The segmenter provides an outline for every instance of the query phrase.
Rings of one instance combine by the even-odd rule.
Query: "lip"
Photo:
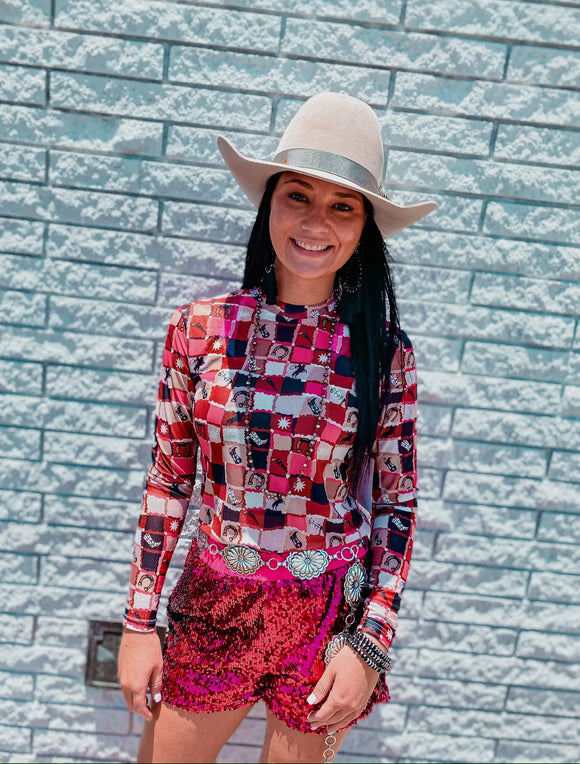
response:
[[[297,240],[295,238],[291,238],[290,240],[294,248],[299,252],[308,256],[319,256],[328,254],[332,250],[333,245],[327,245],[326,249],[318,250],[307,249],[299,245]],[[321,246],[325,242],[313,243],[307,242],[311,246]]]

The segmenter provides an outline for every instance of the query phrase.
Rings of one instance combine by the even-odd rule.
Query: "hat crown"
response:
[[[354,162],[368,170],[380,185],[382,179],[384,159],[383,146],[379,121],[375,113],[370,106],[356,98],[345,94],[328,92],[319,94],[308,99],[291,120],[278,145],[277,154],[294,149],[306,149],[334,154]]]

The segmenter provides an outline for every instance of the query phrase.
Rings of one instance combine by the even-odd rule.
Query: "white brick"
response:
[[[575,315],[580,299],[580,286],[573,282],[557,282],[513,276],[500,276],[493,274],[476,274],[471,294],[471,300],[477,304],[496,305],[503,307]]]
[[[576,209],[529,205],[504,202],[490,202],[487,206],[484,224],[484,232],[494,235],[530,238],[542,241],[580,245],[580,214]],[[546,288],[553,286],[549,281]]]
[[[26,554],[17,554],[12,552],[0,552],[0,576],[2,581],[19,583],[36,584],[38,579],[38,561],[36,557]],[[20,525],[22,537],[33,533],[36,526],[32,525],[26,526]],[[14,546],[18,549],[18,544]]]
[[[51,4],[50,0],[8,0],[4,4],[2,11],[2,20],[4,23],[23,24],[28,24],[32,26],[49,26],[51,17]]]
[[[494,737],[542,741],[551,736],[563,743],[579,743],[580,732],[577,726],[570,724],[568,719],[555,717],[544,717],[536,715],[450,709],[437,709],[420,706],[411,709],[408,728],[410,732],[415,730],[443,734],[473,735],[475,739],[496,738]]]
[[[491,535],[477,536],[470,536],[459,534],[439,534],[437,541],[435,555],[438,560],[449,562],[511,567],[527,569],[536,567],[540,569],[558,572],[560,567],[568,561],[572,564],[576,559],[580,559],[580,552],[577,552],[574,545],[562,543],[558,544],[541,541],[527,541],[522,539],[516,545],[511,538],[495,538]]]
[[[397,688],[397,694],[400,702],[413,706],[424,704],[428,706],[457,708],[458,707],[502,711],[509,688],[486,684],[482,682],[461,682],[432,679],[420,679],[414,678],[403,682]]]
[[[55,22],[57,26],[117,34],[121,28],[126,36],[149,37],[157,39],[240,48],[276,52],[281,22],[277,16],[212,8],[192,7],[171,2],[165,5],[162,14],[158,8],[143,0],[130,0],[120,6],[112,0],[103,0],[97,9],[90,0],[57,0]]]
[[[29,616],[19,616],[0,613],[0,641],[4,643],[15,643],[30,644],[33,639],[33,619]]]
[[[580,658],[580,637],[569,634],[547,634],[541,631],[523,631],[519,636],[516,653],[523,658],[534,658],[560,661],[565,662],[578,662]],[[536,628],[541,624],[537,623]]]
[[[151,442],[128,438],[115,438],[95,435],[57,432],[47,432],[44,441],[44,458],[50,462],[61,462],[65,460],[70,464],[123,469],[144,469],[147,465],[151,450]]]
[[[64,697],[71,703],[91,708],[104,706],[114,708],[125,708],[125,703],[122,694],[118,689],[100,688],[85,685],[74,678],[45,674],[39,674],[36,678],[36,699],[51,703],[59,703]]]
[[[44,150],[21,147],[17,145],[5,143],[0,145],[0,177],[9,180],[17,180],[42,182],[45,180],[47,155]],[[0,52],[1,50],[1,38],[0,40]],[[0,36],[2,31],[0,28]]]
[[[51,79],[51,102],[54,107],[82,111],[93,111],[114,116],[164,120],[169,113],[177,121],[237,127],[242,119],[247,126],[266,131],[269,126],[271,107],[269,99],[264,97],[233,93],[225,93],[202,88],[193,88],[163,83],[147,82],[96,75],[55,73]]]
[[[22,728],[15,733],[14,728],[9,726],[0,725],[0,748],[5,751],[28,752],[32,751],[32,732],[30,729]],[[24,760],[19,755],[18,760]],[[6,760],[9,761],[8,757]]]
[[[443,231],[426,231],[412,226],[404,235],[391,241],[389,248],[396,261],[406,262],[444,267],[518,274],[533,277],[560,280],[576,280],[580,274],[580,266],[577,248],[567,245],[547,244],[538,242],[486,237],[480,234],[465,235]],[[470,326],[470,333],[475,330]]]
[[[580,17],[573,7],[562,7],[549,3],[535,4],[497,0],[455,0],[451,4],[445,0],[435,0],[426,8],[417,0],[412,0],[407,13],[407,23],[410,27],[484,37],[532,41],[544,43],[552,41],[559,44],[575,44],[580,33]]]
[[[496,158],[560,165],[571,167],[580,165],[580,141],[576,132],[549,128],[540,128],[509,124],[499,125],[494,153]],[[542,52],[541,47],[535,50]]]
[[[397,639],[394,646],[401,644],[407,647],[447,651],[451,645],[460,652],[484,655],[510,656],[514,653],[518,632],[514,629],[491,627],[472,623],[464,624],[447,622],[441,618],[431,621],[423,621],[418,624],[403,617],[397,630]],[[476,682],[480,682],[483,675],[472,678]],[[550,639],[555,639],[557,635],[550,635]],[[405,676],[405,682],[409,677]]]
[[[576,51],[554,48],[522,46],[516,45],[511,50],[507,75],[507,80],[527,82],[534,84],[551,85],[558,87],[575,87],[580,77],[580,57]]]
[[[567,91],[550,88],[472,80],[455,80],[451,88],[448,79],[424,74],[398,72],[391,107],[422,111],[444,115],[482,117],[566,127],[578,125],[580,118],[577,108],[575,95]]]
[[[571,449],[578,449],[580,442],[580,422],[573,419],[566,419],[555,416],[547,416],[516,414],[509,412],[492,419],[485,412],[472,409],[456,409],[453,427],[453,435],[460,438],[477,439],[530,446],[560,448],[564,446]],[[553,486],[554,491],[561,492],[565,491],[565,486]]]
[[[416,34],[335,23],[309,22],[308,34],[304,34],[304,22],[299,19],[288,19],[281,45],[282,52],[300,57],[311,57],[374,65],[382,61],[397,68],[411,69],[468,76],[474,75],[500,79],[507,49],[501,44],[466,41],[431,35]]]
[[[106,152],[135,153],[147,156],[159,156],[162,152],[163,125],[141,120],[105,117],[98,114],[82,114],[49,109],[44,110],[34,107],[4,104],[0,117],[3,139],[15,141],[28,141],[47,148],[66,147]],[[26,221],[14,221],[23,225]]]
[[[0,697],[7,698],[12,698],[22,700],[28,700],[32,698],[34,690],[34,678],[32,674],[17,673],[13,673],[2,671],[0,674]]]
[[[44,224],[39,222],[19,220],[0,217],[0,250],[21,254],[35,255],[40,256],[43,252],[43,242]],[[34,109],[35,115],[38,110]],[[5,104],[2,109],[6,109]]]
[[[462,681],[480,681],[483,676],[487,682],[501,685],[559,689],[576,691],[580,674],[580,669],[576,664],[562,663],[548,660],[544,661],[511,657],[466,654],[449,650],[449,645],[445,651],[421,649],[417,669],[419,676]]]
[[[552,762],[560,764],[570,763],[575,764],[580,756],[579,746],[562,745],[553,742],[547,743],[540,743],[534,740],[528,743],[507,741],[499,741],[495,761],[500,762],[508,761],[517,764],[532,764],[536,762],[540,764],[548,764]]]
[[[36,522],[40,520],[41,514],[41,495],[37,493],[4,490],[0,490],[0,519],[4,520],[9,519],[17,519],[21,522]]]
[[[144,231],[154,230],[157,222],[158,204],[155,200],[111,193],[30,185],[9,181],[0,182],[0,213],[5,215],[18,214],[41,220],[72,224],[106,226]]]
[[[202,86],[229,87],[234,80],[238,88],[274,95],[297,96],[301,97],[310,96],[322,91],[343,91],[356,92],[358,97],[370,104],[385,106],[389,87],[390,73],[386,70],[338,65],[334,62],[328,64],[293,58],[257,56],[201,48],[172,46],[168,77],[171,81]]]
[[[39,595],[39,587],[8,584],[5,587],[5,600],[7,608],[32,615],[42,615],[81,619],[85,621],[92,619],[97,612],[102,620],[122,620],[126,597],[118,593],[104,593],[88,590],[77,590],[73,592],[67,588],[45,587]],[[53,674],[74,676],[80,679],[84,674],[86,651],[81,649],[54,647],[40,645],[22,646],[10,652],[10,661],[5,667],[20,671],[44,672]]]
[[[59,68],[106,74],[115,74],[139,78],[160,80],[162,76],[163,62],[163,44],[135,42],[129,40],[74,34],[53,30],[3,27],[0,31],[0,57],[13,63]]]
[[[40,585],[66,587],[72,589],[81,589],[118,592],[126,594],[128,588],[129,572],[129,564],[125,561],[115,563],[108,561],[96,575],[94,559],[72,559],[68,557],[51,555],[41,561]]]
[[[445,564],[431,560],[414,559],[409,576],[409,586],[432,592],[439,591],[470,594],[476,592],[481,595],[487,595],[520,598],[525,595],[528,575],[527,571],[515,571],[510,569],[500,568],[479,567],[466,564],[461,565]]]
[[[37,642],[52,646],[63,647],[79,647],[86,649],[88,638],[88,626],[86,622],[72,619],[68,619],[36,616],[36,624],[35,637]],[[71,699],[67,695],[67,702],[76,702]],[[43,562],[48,562],[50,558],[46,558]]]
[[[124,502],[114,499],[110,501],[90,498],[85,498],[74,496],[63,496],[46,494],[44,502],[44,516],[47,523],[94,528],[113,529],[120,531],[134,531],[138,515],[138,504],[134,502]],[[142,477],[145,478],[145,470]]]
[[[0,99],[24,104],[44,105],[46,101],[46,72],[40,69],[35,69],[27,67],[4,65],[0,65]]]
[[[580,543],[580,517],[567,513],[556,513],[542,514],[538,528],[538,538],[542,540],[561,541],[568,543],[575,544]],[[561,509],[568,509],[567,505],[563,505]]]
[[[135,736],[100,734],[93,733],[50,730],[37,730],[34,737],[36,754],[44,758],[50,755],[58,755],[65,750],[68,756],[85,758],[93,756],[97,750],[101,760],[123,761],[134,761],[137,751],[139,739]]]
[[[526,714],[542,713],[549,716],[570,717],[580,717],[580,693],[575,692],[549,691],[509,687],[506,705],[506,710]]]
[[[491,375],[495,377],[511,377],[515,379],[534,379],[542,381],[551,381],[560,383],[567,377],[570,367],[570,357],[569,353],[553,349],[539,349],[521,346],[493,343],[472,342],[468,341],[465,345],[462,361],[462,370],[468,374],[483,375]],[[530,323],[530,318],[528,313],[528,323]]]
[[[34,411],[35,423],[51,430],[116,435],[122,436],[129,432],[137,438],[145,435],[146,412],[144,407],[127,407],[119,405],[82,403],[74,401],[49,400],[30,396],[14,396],[6,395],[0,397],[0,422],[3,424],[12,423],[25,426],[30,422],[30,411]],[[16,490],[23,486],[19,485]]]

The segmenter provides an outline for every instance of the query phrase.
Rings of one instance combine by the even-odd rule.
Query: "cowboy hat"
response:
[[[418,221],[436,208],[437,204],[432,201],[406,206],[400,206],[387,199],[382,187],[384,155],[379,121],[373,109],[361,100],[345,94],[327,92],[313,96],[305,102],[290,122],[280,141],[276,154],[271,161],[246,158],[221,134],[217,140],[218,148],[235,179],[254,206],[259,207],[268,178],[279,172],[292,171],[338,184],[363,194],[373,205],[376,223],[383,236],[388,236]]]

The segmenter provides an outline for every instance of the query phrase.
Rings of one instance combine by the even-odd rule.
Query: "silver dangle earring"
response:
[[[348,277],[346,274],[339,279],[339,284],[342,291],[350,294],[354,294],[359,291],[362,285],[362,263],[359,250],[359,244],[357,244],[348,262],[349,270]],[[350,265],[357,266],[358,270],[356,278],[352,278],[352,274],[350,271]]]
[[[271,249],[271,261],[267,266],[265,269],[265,274],[269,274],[273,271],[275,262],[276,255],[275,251],[272,246]]]
[[[261,282],[261,288],[266,297],[267,304],[272,304],[276,302],[277,296],[277,286],[275,268],[276,253],[272,246],[270,260],[264,269],[264,273]]]

